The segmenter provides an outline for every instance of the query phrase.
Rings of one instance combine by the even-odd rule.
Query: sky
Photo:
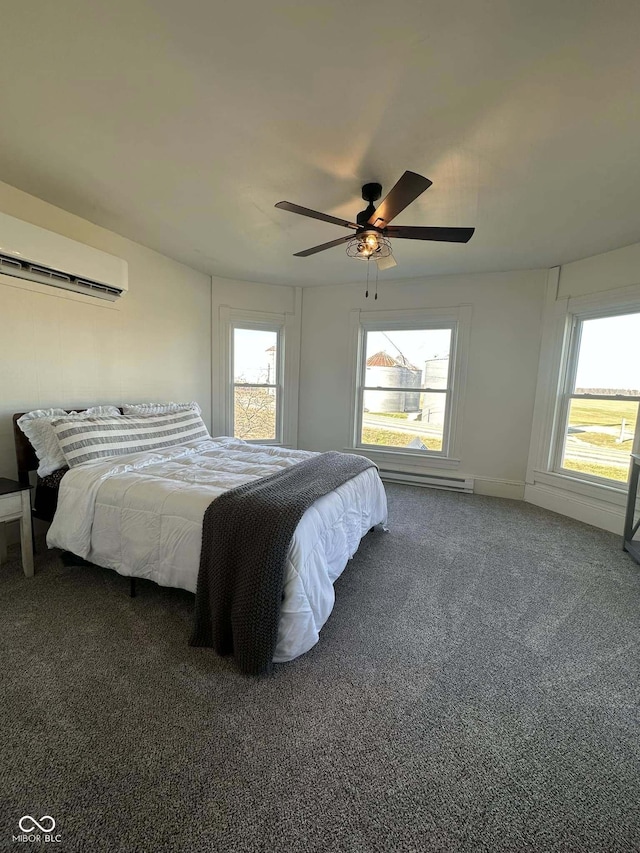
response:
[[[640,389],[640,313],[584,321],[583,325],[576,388]],[[423,369],[426,360],[435,356],[444,356],[449,352],[450,330],[393,330],[386,332],[368,332],[367,358],[382,349],[394,357],[402,355],[418,368]],[[269,362],[268,349],[278,341],[276,332],[235,329],[235,378],[243,377],[244,381],[265,381]]]
[[[369,332],[367,336],[367,358],[381,350],[396,358],[401,354],[417,368],[424,370],[425,361],[436,356],[447,356],[449,352],[451,331],[442,329],[438,330],[407,330],[380,332]]]
[[[277,343],[277,333],[272,331],[264,331],[235,328],[234,333],[234,374],[236,381],[257,382],[266,382],[269,364],[273,364],[272,354],[267,352],[269,348]],[[273,375],[270,381],[274,381]]]
[[[576,388],[640,389],[640,313],[583,321],[582,334],[576,381]]]
[[[367,357],[379,351],[383,350],[395,357],[402,355],[415,366],[423,370],[425,361],[435,356],[446,356],[449,351],[451,330],[400,330],[402,331],[376,332],[368,332]],[[234,329],[234,373],[236,381],[265,382],[269,363],[269,354],[267,350],[277,342],[277,334],[273,332],[244,329]]]

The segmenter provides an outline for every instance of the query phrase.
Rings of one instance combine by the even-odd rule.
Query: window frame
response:
[[[278,331],[279,355],[278,353],[280,395],[279,408],[280,422],[277,440],[250,440],[250,443],[296,447],[298,431],[298,396],[300,357],[300,289],[295,288],[294,311],[280,313],[233,308],[228,305],[217,306],[214,316],[217,329],[218,356],[212,372],[213,393],[212,398],[217,401],[213,414],[214,433],[218,435],[233,435],[234,428],[233,419],[234,398],[233,349],[235,328],[253,328],[263,331]]]
[[[457,468],[459,464],[460,431],[466,375],[467,358],[472,309],[468,304],[454,307],[412,310],[362,312],[356,310],[351,312],[352,340],[352,362],[356,365],[352,373],[351,402],[350,448],[374,456],[381,453],[381,458],[393,456],[410,461],[422,460],[432,467],[444,467]],[[446,389],[427,389],[446,394],[442,449],[420,451],[408,448],[362,443],[361,438],[364,394],[366,390],[394,390],[387,388],[378,389],[365,385],[366,369],[366,341],[368,331],[418,331],[432,329],[451,329],[449,366]]]
[[[262,388],[274,388],[276,392],[276,404],[275,408],[276,418],[274,439],[242,439],[248,443],[268,445],[281,445],[283,439],[284,347],[284,321],[280,323],[242,320],[232,320],[230,324],[229,385],[230,396],[229,411],[229,419],[230,435],[235,436],[235,393],[237,387]],[[276,334],[277,356],[275,362],[276,379],[275,383],[238,383],[235,379],[235,330],[272,332]]]
[[[637,452],[640,445],[640,396],[592,394],[575,394],[575,390],[583,325],[587,321],[640,313],[640,305],[613,304],[597,308],[593,307],[568,311],[565,327],[564,350],[559,377],[559,384],[551,435],[549,462],[549,473],[568,478],[573,481],[585,482],[614,489],[625,489],[627,481],[604,477],[564,467],[563,462],[567,436],[570,407],[572,399],[585,399],[638,402],[639,408],[631,452]]]

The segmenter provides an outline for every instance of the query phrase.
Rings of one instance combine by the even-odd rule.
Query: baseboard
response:
[[[533,485],[527,484],[525,488],[524,500],[528,502],[544,508],[622,536],[624,525],[624,517],[625,513],[623,508],[584,496],[577,496],[569,492],[537,484]]]
[[[525,486],[524,482],[492,478],[482,478],[474,477],[474,494],[518,500],[523,500],[525,491]]]
[[[382,467],[379,470],[381,479],[385,482],[392,482],[423,487],[441,489],[464,492],[470,494],[474,492],[474,483],[473,479],[448,476],[398,470],[392,470]]]

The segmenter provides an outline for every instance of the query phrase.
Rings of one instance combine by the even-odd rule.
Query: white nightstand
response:
[[[30,492],[30,486],[22,486],[19,482],[4,478],[0,478],[0,563],[7,560],[7,548],[4,524],[9,521],[20,520],[22,563],[24,573],[26,577],[32,577],[34,573]]]

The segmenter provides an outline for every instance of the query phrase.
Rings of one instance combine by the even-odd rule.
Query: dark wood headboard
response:
[[[22,485],[29,485],[29,476],[30,472],[37,470],[39,462],[34,449],[27,437],[18,426],[17,421],[25,413],[17,413],[13,415],[13,423],[14,439],[19,480]],[[72,411],[81,412],[87,410],[78,408],[72,409],[67,410]],[[124,410],[120,408],[121,414]]]
[[[21,430],[17,424],[17,420],[25,413],[18,413],[13,415],[13,430],[19,481],[23,485],[29,485],[29,472],[37,469],[38,465],[38,460],[34,450],[28,438]]]

